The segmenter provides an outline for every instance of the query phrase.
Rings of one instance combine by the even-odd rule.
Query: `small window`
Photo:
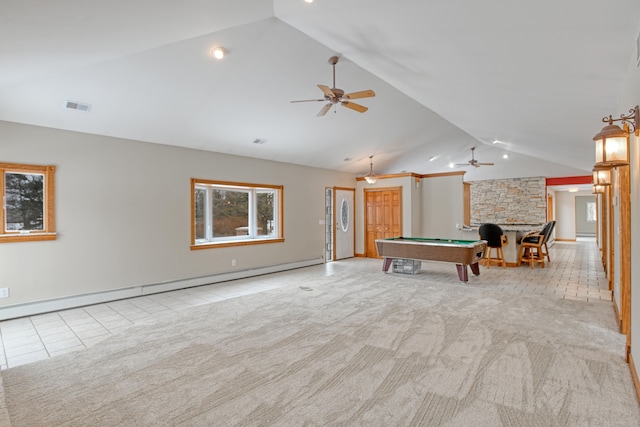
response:
[[[2,191],[3,203],[0,213],[0,220],[2,224],[2,230],[0,234],[0,243],[23,241],[46,240],[55,240],[54,189],[54,179],[55,167],[0,163],[0,187]]]
[[[589,222],[596,222],[597,220],[597,214],[596,203],[594,202],[587,202],[586,205],[586,221]]]
[[[191,249],[202,249],[214,247],[280,242],[284,241],[282,230],[282,186],[222,182],[192,179],[192,236]]]

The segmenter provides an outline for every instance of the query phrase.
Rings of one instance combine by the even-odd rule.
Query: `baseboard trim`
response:
[[[363,253],[356,253],[355,256],[356,258],[361,257],[365,258],[367,256]]]
[[[616,322],[617,322],[618,330],[621,333],[620,331],[622,326],[621,321],[621,317],[620,312],[616,303],[615,297],[614,299],[612,294],[612,305]]]
[[[79,307],[146,295],[229,281],[317,265],[325,263],[323,258],[312,259],[276,265],[218,274],[136,286],[108,291],[76,295],[72,296],[7,306],[0,308],[0,320],[5,320]]]
[[[640,402],[640,380],[633,357],[631,353],[630,352],[628,357],[629,365],[629,366],[635,389],[638,401]]]

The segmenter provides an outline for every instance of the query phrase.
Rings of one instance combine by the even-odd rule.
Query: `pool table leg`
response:
[[[468,282],[468,271],[466,265],[460,264],[456,264],[457,269],[460,281],[467,282]]]
[[[474,275],[478,276],[480,274],[479,265],[477,262],[470,265],[472,271]]]
[[[383,261],[383,271],[387,273],[392,263],[393,258],[384,258]]]

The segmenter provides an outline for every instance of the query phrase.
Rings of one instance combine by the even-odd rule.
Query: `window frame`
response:
[[[261,244],[276,243],[284,242],[284,210],[283,185],[277,185],[244,183],[191,178],[191,242],[190,249],[193,250]],[[276,234],[274,237],[264,236],[234,236],[220,237],[205,241],[196,241],[196,211],[195,206],[196,202],[195,193],[197,187],[206,187],[210,189],[218,187],[223,187],[232,191],[249,192],[249,207],[249,226],[257,221],[257,204],[252,195],[256,195],[261,190],[273,190],[276,194],[276,205],[274,209],[276,216]],[[211,212],[211,206],[205,206],[205,216],[210,218]]]
[[[0,211],[0,243],[5,243],[31,241],[35,241],[56,240],[57,236],[55,228],[55,166],[42,166],[0,162],[0,196],[2,199],[2,205]],[[34,174],[40,174],[44,176],[43,224],[43,230],[21,230],[9,231],[5,230],[6,222],[6,190],[5,173]]]

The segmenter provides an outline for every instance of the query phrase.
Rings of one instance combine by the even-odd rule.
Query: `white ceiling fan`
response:
[[[492,166],[495,164],[493,163],[482,163],[475,159],[474,154],[475,150],[475,146],[471,148],[471,150],[472,158],[466,163],[460,164],[456,164],[456,166],[461,167],[465,167],[470,165],[477,168],[481,166]]]
[[[323,116],[335,105],[339,104],[358,112],[363,113],[369,109],[366,107],[349,101],[349,100],[363,98],[372,97],[376,96],[374,90],[367,90],[350,93],[345,93],[343,89],[336,88],[335,81],[335,66],[339,60],[338,56],[331,56],[328,61],[333,67],[333,87],[331,88],[325,85],[316,85],[321,89],[324,94],[324,99],[318,99],[291,101],[292,103],[303,102],[327,102],[316,116]]]

